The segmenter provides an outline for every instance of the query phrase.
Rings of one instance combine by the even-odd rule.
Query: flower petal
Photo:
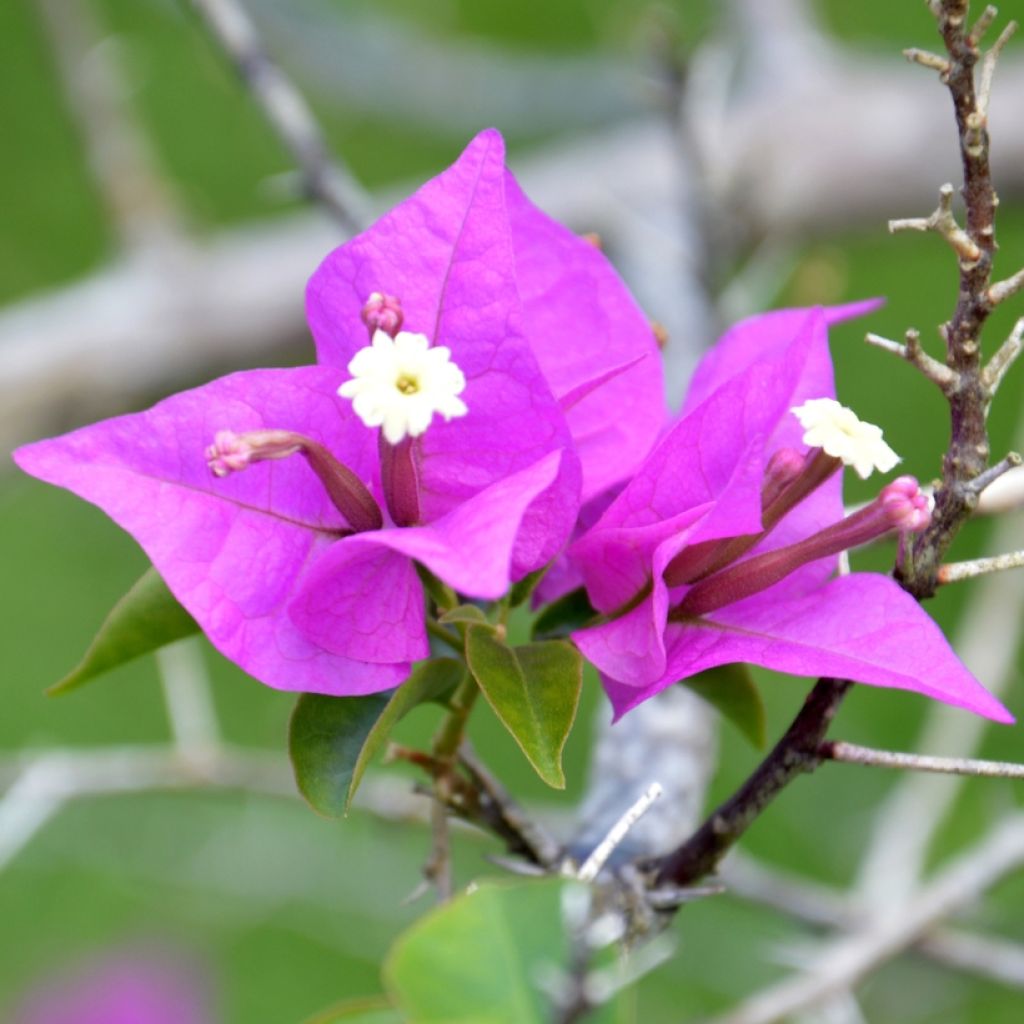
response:
[[[376,445],[336,391],[342,375],[328,367],[244,372],[225,377],[201,388],[175,395],[143,413],[120,417],[20,449],[14,458],[26,472],[68,489],[102,508],[137,539],[173,592],[220,651],[263,682],[275,688],[338,694],[371,692],[397,685],[409,668],[398,656],[392,664],[368,665],[335,656],[312,644],[294,628],[285,610],[313,566],[335,544],[345,524],[314,473],[300,456],[258,464],[225,479],[214,478],[203,454],[217,430],[288,429],[322,442],[365,481],[376,468]]]
[[[435,346],[446,346],[468,381],[461,397],[469,412],[453,422],[435,421],[418,442],[421,512],[428,523],[494,482],[535,463],[549,452],[571,446],[568,426],[526,340],[505,198],[504,147],[499,133],[486,130],[475,139],[451,168],[431,181],[364,232],[329,255],[308,284],[307,311],[321,363],[343,367],[367,341],[360,314],[365,299],[375,290],[396,296],[403,306],[405,331],[425,334]]]
[[[344,546],[384,547],[420,562],[455,590],[474,598],[495,599],[504,595],[513,580],[544,564],[530,541],[526,546],[534,557],[523,565],[516,565],[516,550],[522,546],[522,532],[534,505],[541,503],[559,477],[563,462],[572,460],[571,453],[554,452],[530,467],[495,483],[428,525],[364,533],[348,539]],[[330,562],[325,562],[324,568],[310,586],[320,586],[319,577],[330,572]],[[540,520],[547,519],[542,507]]]
[[[385,547],[360,542],[365,533],[340,540],[326,552],[305,578],[301,590],[289,606],[288,613],[296,628],[311,642],[335,654],[360,661],[376,663],[413,662],[429,656],[422,586],[409,559]]]
[[[791,600],[767,599],[764,593],[714,613],[714,622],[669,625],[666,632],[667,663],[663,678],[629,693],[629,677],[620,673],[613,693],[618,715],[681,678],[685,678],[704,669],[731,662],[747,662],[778,671],[807,676],[831,676],[879,686],[912,691],[1000,722],[1013,722],[1011,714],[964,668],[941,632],[917,602],[888,577],[866,573],[837,578],[811,595]]]
[[[599,249],[548,217],[528,200],[511,174],[506,171],[506,191],[520,296],[523,303],[528,338],[546,379],[559,401],[574,391],[580,395],[590,381],[602,381],[590,394],[582,395],[566,414],[583,466],[583,501],[629,476],[657,439],[666,417],[662,362],[651,326],[617,274]],[[618,366],[623,370],[603,379]]]

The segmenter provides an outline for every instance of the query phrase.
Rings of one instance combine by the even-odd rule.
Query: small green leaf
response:
[[[345,803],[345,814],[349,809],[353,797],[371,760],[383,746],[394,727],[414,707],[430,701],[439,701],[451,693],[461,681],[466,671],[462,663],[453,659],[438,658],[419,664],[407,680],[394,691],[380,715],[367,734],[353,766]]]
[[[441,615],[438,620],[441,624],[487,623],[487,617],[481,609],[474,605],[462,604]]]
[[[151,566],[114,606],[107,616],[82,659],[74,669],[46,691],[52,695],[63,694],[102,674],[163,646],[199,631],[198,625],[174,597],[156,570]]]
[[[428,701],[443,699],[460,682],[465,670],[461,663],[451,659],[438,658],[419,664],[404,683],[391,692],[351,697],[335,697],[317,694],[302,694],[296,703],[289,727],[289,752],[299,790],[315,810],[328,817],[341,817],[347,814],[352,799],[370,761],[383,745],[396,723],[416,706]]]
[[[546,565],[533,571],[514,584],[511,589],[509,596],[509,606],[514,608],[524,603],[532,594],[534,590],[546,574],[550,566]]]
[[[582,683],[582,658],[572,645],[561,641],[545,641],[512,649],[486,626],[471,626],[467,628],[466,651],[469,668],[495,712],[543,780],[554,788],[564,788],[565,780],[561,764],[562,751],[576,714]]]
[[[324,1010],[307,1019],[304,1024],[406,1024],[406,1018],[393,1008],[385,997],[367,997],[343,1001]]]
[[[563,596],[545,607],[533,624],[532,633],[533,639],[540,640],[566,637],[574,630],[581,627],[597,614],[591,605],[584,589],[580,588]]]
[[[289,753],[297,785],[303,796],[318,813],[328,817],[341,817],[346,813],[355,766],[368,735],[388,704],[390,695],[385,693],[350,697],[334,697],[317,694],[301,694],[291,716],[289,731]]]
[[[398,939],[385,960],[383,974],[385,986],[410,1024],[548,1024],[553,1018],[553,1005],[539,980],[567,969],[569,943],[562,921],[562,896],[566,887],[580,884],[559,879],[512,883],[484,882],[470,894],[462,895],[420,919]],[[621,1019],[621,1001],[613,1000],[588,1013],[587,1022],[608,1024]],[[614,952],[608,949],[598,960],[614,958]]]
[[[733,663],[706,670],[681,682],[711,704],[726,718],[733,723],[756,748],[763,749],[766,742],[766,717],[762,698],[748,666],[740,663]]]

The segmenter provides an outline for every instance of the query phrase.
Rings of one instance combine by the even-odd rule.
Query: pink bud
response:
[[[922,492],[916,479],[911,476],[902,476],[885,486],[880,493],[879,501],[889,520],[892,528],[902,532],[917,532],[928,526],[931,519],[931,503],[927,495]]]
[[[796,479],[804,469],[807,460],[803,454],[792,448],[782,448],[775,451],[768,463],[762,488],[762,508],[768,508],[787,486]]]
[[[214,443],[206,449],[205,456],[210,469],[218,477],[225,477],[234,472],[240,471],[248,466],[253,452],[252,446],[243,438],[231,431],[223,430],[215,434]]]
[[[371,339],[378,329],[393,338],[397,335],[402,325],[404,318],[401,304],[398,298],[379,292],[373,292],[367,300],[361,312],[361,318],[368,329]]]

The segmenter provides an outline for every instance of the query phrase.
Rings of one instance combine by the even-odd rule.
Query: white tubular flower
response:
[[[458,396],[465,389],[466,381],[461,369],[450,360],[450,350],[443,346],[431,347],[425,335],[399,331],[394,338],[377,329],[370,345],[358,351],[347,367],[353,378],[339,388],[339,395],[352,400],[354,410],[367,427],[381,427],[387,441],[395,446],[407,436],[416,437],[425,432],[436,412],[447,420],[467,414],[467,406]]]
[[[861,421],[852,410],[829,398],[810,399],[800,406],[791,409],[805,430],[802,441],[810,447],[819,447],[855,470],[864,480],[876,469],[881,472],[888,472],[896,466],[900,459],[884,440],[882,430],[878,426]]]

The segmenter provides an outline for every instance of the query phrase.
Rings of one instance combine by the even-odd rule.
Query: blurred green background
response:
[[[403,905],[429,849],[426,832],[356,814],[341,824],[322,820],[299,802],[210,793],[104,797],[63,809],[0,874],[0,1009],[28,985],[86,952],[158,937],[195,951],[211,966],[225,1022],[255,1024],[298,1021],[335,999],[378,991],[378,963],[393,938],[426,904]],[[60,700],[42,694],[78,658],[106,611],[139,574],[145,562],[133,542],[90,506],[5,469],[0,475],[0,641],[3,689],[0,756],[30,747],[147,743],[167,739],[166,717],[153,659],[137,663]],[[288,158],[182,5],[158,0],[99,0],[93,5],[105,28],[121,37],[139,81],[131,98],[197,231],[291,210],[263,184],[290,168]],[[0,105],[4,135],[0,184],[0,302],[78,278],[111,256],[113,242],[32,0],[0,3]],[[641,985],[639,1020],[655,1024],[718,1008],[785,971],[779,949],[807,933],[781,916],[722,897],[687,908],[675,925],[681,952]],[[886,295],[890,304],[870,321],[872,329],[895,338],[912,323],[926,333],[948,313],[956,290],[952,260],[933,237],[887,237],[882,224],[866,224],[860,234],[818,241],[806,249],[780,303]],[[513,5],[459,0],[427,5],[404,0],[360,0],[350,6],[387,13],[439,38],[479,39],[522,52],[638,54],[636,27],[650,5],[602,0],[523,0]],[[750,833],[748,848],[762,858],[840,885],[853,876],[871,815],[893,778],[881,772],[832,766],[793,787]],[[910,369],[860,343],[862,324],[836,329],[834,351],[841,398],[884,428],[909,473],[934,476],[946,431],[943,404]],[[1018,1024],[1024,1004],[1021,994],[907,957],[876,974],[863,989],[863,1010],[870,1021]],[[384,132],[372,117],[346,109],[343,96],[310,96],[333,142],[369,188],[414,181],[446,167],[467,140],[391,120]],[[280,751],[293,699],[255,683],[206,648],[222,728],[229,740]],[[903,46],[929,42],[932,29],[920,2],[827,0],[819,9],[837,35],[897,62]],[[572,802],[582,790],[589,725],[599,698],[592,680],[566,762],[571,785],[563,796],[544,791],[500,730],[484,720],[475,726],[493,769],[525,800]],[[924,708],[920,698],[859,688],[844,707],[839,730],[844,738],[874,745],[911,746]],[[1006,782],[968,783],[936,857],[960,848],[1020,797]],[[980,912],[986,928],[1024,942],[1024,878],[1001,885]],[[726,725],[714,795],[723,795],[754,765],[757,755]],[[777,735],[801,701],[807,683],[764,675],[772,735]],[[1017,372],[992,414],[993,452],[1009,448],[1023,388]],[[1007,202],[1001,212],[1000,235],[1007,273],[1024,258],[1024,204]],[[991,729],[984,754],[1024,761],[1020,729]],[[948,630],[954,628],[968,590],[943,592],[929,608]],[[491,870],[479,857],[491,844],[460,840],[460,878]],[[684,24],[703,32],[714,4],[675,3]],[[957,558],[982,552],[989,524],[978,523],[958,542]],[[425,735],[434,724],[427,709],[409,723],[410,735]],[[1013,314],[1000,313],[987,337],[1005,337]],[[511,163],[538,138],[512,136]],[[1024,687],[1017,682],[1006,703],[1024,714]],[[859,562],[884,569],[892,553],[874,551]],[[823,267],[831,293],[814,294]]]

